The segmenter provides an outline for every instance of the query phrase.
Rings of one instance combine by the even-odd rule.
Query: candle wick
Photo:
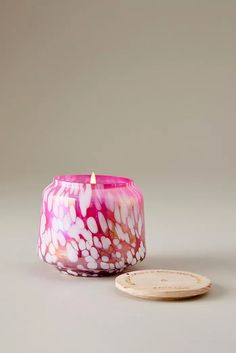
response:
[[[96,176],[94,172],[92,172],[90,180],[90,184],[96,184]]]

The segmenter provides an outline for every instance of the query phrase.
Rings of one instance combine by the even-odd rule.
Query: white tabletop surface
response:
[[[1,291],[1,352],[6,353],[75,353],[79,352],[90,353],[130,352],[193,353],[205,352],[210,353],[235,353],[236,340],[233,332],[236,318],[235,303],[236,284],[235,277],[235,225],[231,194],[219,192],[215,194],[214,188],[206,190],[201,187],[196,194],[185,186],[174,188],[170,186],[156,191],[158,197],[154,199],[153,192],[144,185],[146,210],[146,235],[148,251],[146,261],[133,269],[156,268],[165,268],[192,271],[209,277],[213,282],[213,288],[208,295],[195,299],[173,302],[149,301],[131,297],[117,290],[114,285],[114,277],[104,278],[78,278],[61,274],[51,266],[43,263],[36,255],[36,245],[42,184],[22,186],[25,194],[13,185],[2,192],[1,207],[1,265],[0,269]]]

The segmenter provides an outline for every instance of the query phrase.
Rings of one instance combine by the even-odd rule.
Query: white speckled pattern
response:
[[[52,184],[45,189],[41,214],[38,247],[39,256],[48,263],[56,265],[60,270],[71,275],[96,276],[120,272],[129,265],[133,265],[143,260],[145,256],[144,221],[143,198],[141,193],[132,182],[120,184],[116,182],[108,187],[105,182],[97,185],[91,185],[87,183],[76,182],[76,177],[72,176],[75,180],[65,181],[63,177],[55,178]],[[117,177],[111,177],[113,182]]]

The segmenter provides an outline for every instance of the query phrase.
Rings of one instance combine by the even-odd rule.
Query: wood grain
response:
[[[183,271],[150,269],[150,270],[135,271],[126,273],[116,277],[115,284],[118,289],[131,295],[146,299],[181,299],[201,295],[208,292],[212,284],[208,278],[194,273]]]

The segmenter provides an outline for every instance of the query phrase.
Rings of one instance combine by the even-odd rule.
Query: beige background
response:
[[[232,1],[143,1],[127,1],[0,0],[0,183],[1,262],[0,267],[1,290],[0,310],[1,330],[0,348],[3,353],[127,352],[202,353],[234,353],[236,344],[232,329],[235,324],[235,269],[236,231],[235,212],[236,182],[235,133],[236,129],[235,106],[236,74],[236,3]],[[161,267],[194,271],[210,277],[215,285],[210,295],[201,299],[175,303],[149,302],[127,297],[114,289],[114,279],[86,279],[66,278],[38,260],[35,251],[42,189],[57,174],[91,172],[131,176],[144,191],[146,211],[146,234],[149,256],[139,268]]]

